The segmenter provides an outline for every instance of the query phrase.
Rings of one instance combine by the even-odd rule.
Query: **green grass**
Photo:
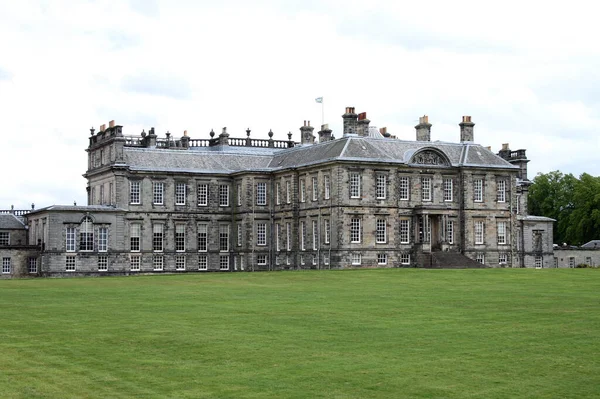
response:
[[[0,398],[164,398],[519,398],[573,398],[600,397],[600,270],[416,270],[391,269],[385,270],[204,274],[115,278],[0,280]]]

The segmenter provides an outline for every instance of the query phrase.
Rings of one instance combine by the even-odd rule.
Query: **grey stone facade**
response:
[[[48,276],[217,271],[242,271],[368,267],[428,267],[433,252],[446,251],[465,255],[489,267],[533,267],[531,257],[542,256],[544,265],[552,262],[552,221],[545,218],[530,219],[525,208],[528,184],[525,151],[510,151],[507,145],[498,155],[474,142],[474,125],[469,117],[462,117],[459,143],[431,142],[431,126],[426,115],[420,119],[415,141],[397,140],[387,133],[374,135],[365,114],[357,114],[349,106],[343,116],[344,136],[335,140],[325,124],[319,133],[320,143],[316,143],[310,122],[301,126],[301,142],[285,141],[251,139],[249,129],[245,138],[231,138],[225,127],[219,136],[205,139],[158,137],[153,129],[136,137],[123,136],[122,126],[111,123],[90,135],[88,150],[88,206],[51,206],[27,214],[28,242],[41,242],[40,274]],[[536,238],[527,238],[536,231]]]

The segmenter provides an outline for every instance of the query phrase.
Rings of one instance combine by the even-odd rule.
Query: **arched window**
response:
[[[92,219],[87,215],[82,221],[80,227],[80,251],[93,251],[94,243],[94,239],[93,224]]]

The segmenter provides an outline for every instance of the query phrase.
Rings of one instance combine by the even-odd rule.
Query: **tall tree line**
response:
[[[578,179],[571,174],[563,174],[559,170],[547,173],[540,173],[533,179],[533,183],[529,190],[528,204],[529,214],[550,217],[556,219],[554,231],[554,242],[559,244],[566,243],[574,245],[580,245],[594,239],[600,239],[600,178],[583,173]]]

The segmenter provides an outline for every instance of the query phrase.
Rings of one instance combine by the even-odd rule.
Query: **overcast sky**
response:
[[[290,131],[299,142],[299,128],[306,119],[319,131],[321,108],[314,98],[324,96],[325,121],[339,138],[345,106],[354,106],[357,112],[367,112],[372,126],[385,127],[401,139],[414,140],[418,117],[427,114],[432,125],[432,140],[458,141],[461,115],[472,115],[476,142],[498,151],[504,142],[513,150],[527,148],[531,180],[537,173],[558,170],[567,173],[600,175],[600,57],[598,7],[591,1],[505,1],[301,1],[163,1],[143,0],[121,1],[0,1],[0,107],[2,143],[0,147],[0,209],[59,204],[86,204],[86,151],[90,130],[112,119],[124,127],[124,135],[135,135],[154,126],[161,137],[168,130],[177,138],[187,129],[191,138],[207,138],[210,130],[226,126],[231,137],[244,137],[248,126],[255,138],[266,138],[270,128],[280,140]]]

